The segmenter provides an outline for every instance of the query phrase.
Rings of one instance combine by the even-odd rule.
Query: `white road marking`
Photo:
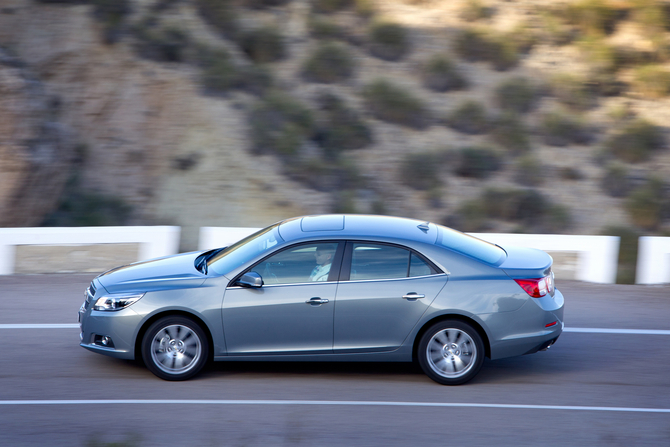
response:
[[[587,328],[565,327],[563,332],[582,333],[618,334],[643,335],[670,335],[670,330],[658,330],[636,329],[624,329],[602,328]],[[0,329],[79,329],[79,324],[0,324]]]
[[[652,413],[670,413],[670,408],[611,407],[593,406],[528,405],[512,404],[478,403],[456,403],[422,402],[365,401],[322,401],[300,400],[191,400],[187,399],[181,400],[176,399],[166,400],[151,400],[120,399],[116,400],[0,400],[0,406],[35,405],[112,405],[116,404],[127,405],[182,405],[186,404],[193,405],[286,405],[309,406],[371,406],[402,407],[485,408],[546,410],[625,412]]]
[[[75,329],[79,329],[79,324],[0,324],[0,329]]]
[[[657,330],[635,329],[620,329],[598,328],[579,328],[565,327],[563,332],[589,333],[612,334],[622,334],[645,335],[670,335],[670,330]]]

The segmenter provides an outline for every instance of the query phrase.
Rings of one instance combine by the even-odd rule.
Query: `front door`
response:
[[[333,318],[337,286],[336,275],[338,271],[342,250],[337,250],[339,244],[323,242],[297,245],[281,251],[254,265],[249,271],[255,271],[264,279],[264,286],[258,289],[237,287],[229,287],[224,296],[222,313],[227,351],[229,355],[332,353],[333,343]]]

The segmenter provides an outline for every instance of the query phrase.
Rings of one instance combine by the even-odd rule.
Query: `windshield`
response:
[[[447,248],[461,253],[490,264],[497,265],[501,263],[506,257],[506,252],[498,246],[490,243],[483,240],[446,227],[438,226],[440,229],[437,244]]]
[[[254,259],[259,255],[282,241],[277,228],[280,224],[278,224],[265,228],[235,243],[208,260],[208,270],[216,272],[218,274],[223,275],[237,268]]]

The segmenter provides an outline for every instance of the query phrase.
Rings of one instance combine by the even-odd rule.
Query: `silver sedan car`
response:
[[[185,380],[197,374],[208,361],[347,361],[418,362],[425,373],[436,382],[450,386],[467,382],[479,372],[485,357],[496,359],[544,351],[556,341],[563,329],[563,296],[554,286],[551,257],[542,251],[516,247],[501,247],[433,223],[395,217],[350,215],[323,215],[294,218],[271,225],[230,246],[203,252],[187,253],[120,267],[97,276],[86,290],[86,299],[79,311],[81,346],[91,351],[123,359],[142,359],[150,371],[165,380]]]

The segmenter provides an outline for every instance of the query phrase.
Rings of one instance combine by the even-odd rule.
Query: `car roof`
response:
[[[437,241],[438,230],[437,226],[428,222],[407,218],[373,215],[353,215],[332,214],[328,215],[317,215],[298,217],[284,221],[279,226],[279,234],[286,242],[313,237],[318,238],[331,237],[339,239],[344,238],[383,238],[409,240],[433,244]]]

